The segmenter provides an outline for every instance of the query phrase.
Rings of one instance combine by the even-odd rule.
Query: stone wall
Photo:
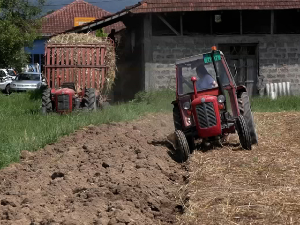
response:
[[[269,82],[291,82],[291,88],[294,93],[298,93],[300,89],[300,35],[252,35],[246,36],[200,36],[190,37],[186,36],[158,37],[151,37],[151,59],[149,62],[145,62],[148,70],[148,77],[146,77],[146,89],[159,88],[166,88],[164,87],[174,88],[176,83],[175,80],[175,60],[181,58],[210,51],[211,46],[221,44],[232,43],[243,43],[247,44],[254,43],[258,43],[259,59],[259,77],[263,79],[263,83],[265,84]]]

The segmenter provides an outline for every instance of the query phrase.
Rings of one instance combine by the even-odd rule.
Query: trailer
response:
[[[75,110],[85,109],[90,110],[95,110],[103,105],[107,100],[107,96],[114,82],[115,76],[115,53],[114,44],[112,40],[108,38],[99,38],[89,34],[63,34],[51,38],[46,45],[45,50],[45,69],[47,84],[47,88],[43,91],[42,100],[42,113],[54,112],[61,113],[69,113]]]

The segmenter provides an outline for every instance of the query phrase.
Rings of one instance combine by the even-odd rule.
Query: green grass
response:
[[[298,96],[282,96],[275,100],[271,100],[270,98],[264,97],[260,97],[252,98],[251,102],[252,110],[258,112],[272,112],[291,111],[300,111],[300,97]]]
[[[18,162],[20,153],[23,150],[35,151],[50,143],[54,142],[60,137],[69,134],[82,127],[92,124],[96,125],[105,123],[114,122],[127,121],[135,119],[147,113],[164,112],[172,112],[172,107],[171,102],[175,97],[174,91],[166,90],[146,93],[139,93],[133,101],[112,106],[104,110],[93,113],[74,113],[67,115],[50,114],[45,116],[40,114],[40,93],[31,93],[19,94],[15,93],[9,96],[0,94],[0,121],[1,123],[0,138],[1,143],[0,148],[0,168],[4,167],[13,162]],[[295,111],[300,111],[300,97],[281,97],[274,101],[267,98],[255,98],[251,99],[253,111],[262,112]]]
[[[167,112],[172,110],[171,102],[175,97],[175,91],[165,90],[163,91],[144,93],[139,93],[135,99],[129,103],[125,103],[112,106],[104,110],[93,113],[74,113],[67,115],[50,114],[45,116],[40,114],[40,101],[39,94],[28,93],[22,94],[13,93],[12,95],[8,96],[0,94],[0,120],[2,129],[0,131],[0,168],[4,167],[13,162],[18,162],[20,153],[23,150],[35,151],[50,143],[54,142],[61,136],[69,134],[82,127],[92,124],[100,124],[112,122],[126,121],[135,119],[147,113],[162,112]]]

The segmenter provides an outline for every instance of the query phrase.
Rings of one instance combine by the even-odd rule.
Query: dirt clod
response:
[[[61,138],[59,142],[45,147],[45,149],[30,155],[30,159],[4,169],[0,173],[0,224],[9,225],[19,224],[32,225],[50,224],[55,225],[80,225],[84,224],[115,225],[130,225],[159,224],[163,225],[176,223],[176,205],[180,204],[175,197],[180,186],[181,178],[185,172],[168,154],[169,149],[163,145],[155,146],[151,143],[162,140],[165,136],[173,130],[172,117],[168,115],[160,114],[129,123],[115,123],[99,126],[92,126],[78,131],[68,137]],[[161,120],[166,122],[166,126],[161,126]],[[28,155],[23,157],[28,159]]]
[[[63,178],[64,177],[64,173],[60,172],[55,172],[51,175],[51,179],[53,180],[57,178]]]
[[[102,163],[102,167],[106,169],[107,168],[111,166],[107,163],[105,162],[104,162]]]

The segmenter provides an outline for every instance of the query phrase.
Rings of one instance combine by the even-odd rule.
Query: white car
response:
[[[11,82],[15,79],[16,76],[14,74],[13,76],[14,72],[15,71],[4,69],[0,69],[0,90],[7,94],[10,94],[10,86]]]
[[[26,72],[18,74],[18,76],[10,85],[11,91],[30,91],[34,90],[39,89],[43,86],[47,85],[46,81],[42,73],[32,72]]]

